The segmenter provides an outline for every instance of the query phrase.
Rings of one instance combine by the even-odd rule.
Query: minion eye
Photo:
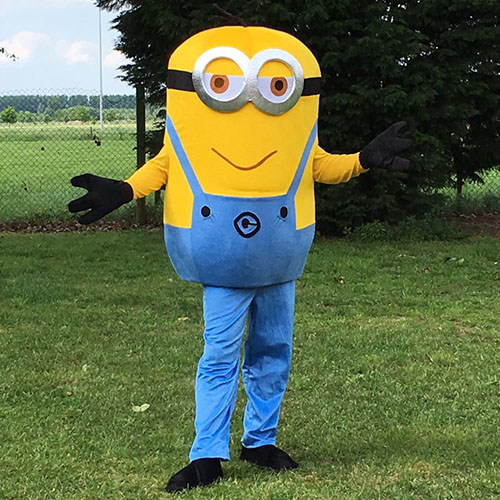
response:
[[[305,90],[304,72],[298,60],[288,52],[280,49],[266,49],[259,52],[251,58],[236,48],[224,46],[210,49],[203,53],[196,61],[191,76],[191,83],[193,88],[202,102],[214,110],[221,112],[232,112],[241,108],[251,101],[259,110],[274,115],[280,115],[291,109],[302,95],[313,95],[319,92],[318,78],[311,78],[312,84]],[[243,76],[236,76],[220,73],[210,73],[206,71],[211,63],[219,59],[232,61],[241,72]],[[264,64],[275,61],[288,67],[293,76],[278,76],[272,77],[258,76]],[[175,86],[174,79],[182,80],[184,72],[172,70],[172,83],[168,88],[183,88]],[[220,71],[228,71],[221,68]]]
[[[265,99],[272,103],[281,103],[286,101],[292,93],[294,89],[294,77],[258,77],[258,87],[261,94]]]
[[[251,97],[252,102],[262,111],[269,114],[280,115],[288,111],[295,105],[302,94],[304,86],[304,72],[298,60],[293,56],[287,52],[280,49],[266,49],[254,55],[248,66],[247,75],[247,79],[251,82],[256,82],[257,91]],[[274,61],[283,64],[288,67],[293,76],[281,77],[272,77],[258,76],[264,65]]]
[[[239,50],[232,47],[215,47],[204,52],[197,60],[194,66],[192,74],[192,81],[194,89],[203,103],[216,111],[223,112],[231,112],[240,109],[248,100],[245,92],[246,76],[235,76],[222,73],[209,73],[206,71],[211,63],[217,60],[228,60],[235,64],[241,71],[242,75],[245,75],[249,60],[248,56]]]
[[[203,84],[206,91],[209,96],[218,101],[223,102],[231,101],[240,95],[245,85],[245,80],[243,76],[238,76],[219,74],[203,73]]]

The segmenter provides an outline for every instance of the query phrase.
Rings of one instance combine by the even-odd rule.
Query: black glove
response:
[[[127,182],[100,177],[92,174],[88,173],[71,178],[71,183],[73,186],[82,187],[88,190],[88,193],[81,197],[72,201],[68,205],[69,211],[73,213],[88,209],[92,209],[77,219],[80,224],[89,224],[99,219],[133,199],[133,189]]]
[[[382,168],[394,171],[403,171],[409,169],[409,160],[396,156],[410,148],[412,143],[410,139],[398,137],[398,133],[407,126],[405,121],[394,124],[379,135],[368,144],[360,153],[359,159],[362,167],[366,169],[377,168]]]

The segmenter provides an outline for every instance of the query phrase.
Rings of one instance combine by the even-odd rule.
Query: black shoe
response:
[[[165,488],[165,491],[170,492],[179,492],[186,489],[194,488],[200,486],[208,486],[218,479],[223,477],[222,467],[219,458],[205,458],[192,461],[191,463],[172,476]]]
[[[265,445],[254,448],[247,448],[243,446],[241,452],[240,459],[250,462],[261,467],[269,468],[277,472],[292,469],[299,467],[299,464],[294,461],[287,453],[273,445]]]

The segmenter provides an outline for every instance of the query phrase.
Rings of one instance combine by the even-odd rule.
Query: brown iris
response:
[[[288,83],[285,77],[275,77],[273,78],[272,78],[270,86],[271,86],[271,91],[274,95],[279,97],[284,95],[286,92],[288,88]]]
[[[228,89],[229,85],[229,79],[227,75],[219,75],[213,74],[210,80],[210,87],[212,91],[218,94],[222,94],[223,93]]]

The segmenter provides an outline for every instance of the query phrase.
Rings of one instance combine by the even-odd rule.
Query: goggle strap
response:
[[[192,73],[180,70],[169,69],[167,73],[167,88],[171,89],[195,92],[192,79]],[[320,94],[321,81],[321,77],[304,78],[304,86],[302,96],[308,96]]]
[[[178,70],[169,69],[167,73],[167,88],[172,89],[188,91],[193,92],[195,91],[193,84],[192,77],[192,73],[184,71]]]
[[[304,81],[304,85],[303,90],[301,95],[304,96],[310,96],[320,94],[321,84],[321,77],[311,77],[309,78],[305,78]]]

